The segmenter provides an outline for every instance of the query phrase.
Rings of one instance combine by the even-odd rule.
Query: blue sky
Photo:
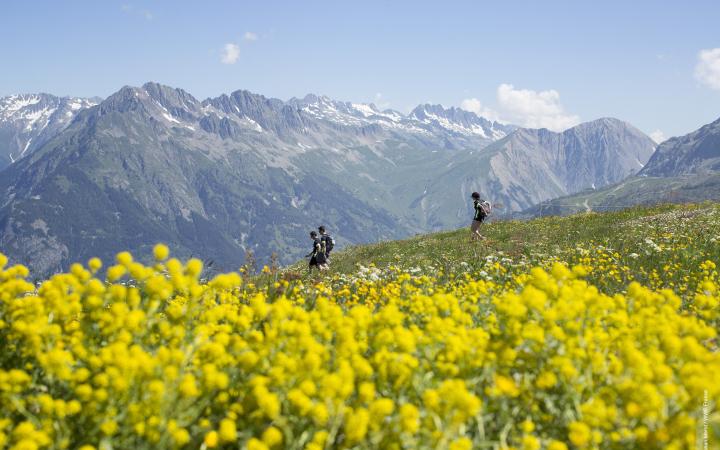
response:
[[[312,92],[343,100],[370,102],[404,111],[425,102],[461,107],[523,125],[561,129],[576,123],[610,115],[629,121],[647,133],[659,132],[667,136],[683,134],[720,117],[720,1],[493,1],[252,1],[34,1],[0,3],[0,95],[42,91],[60,95],[107,96],[124,85],[139,85],[150,80],[185,89],[200,99],[242,89],[284,99]]]

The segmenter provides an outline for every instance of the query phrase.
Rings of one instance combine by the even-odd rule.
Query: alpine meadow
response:
[[[720,450],[720,45],[717,34],[720,2],[707,0],[649,2],[485,1],[244,2],[29,0],[0,4],[0,166],[0,450]]]

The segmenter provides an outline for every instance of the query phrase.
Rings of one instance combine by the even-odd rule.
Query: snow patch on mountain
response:
[[[32,141],[32,138],[30,138],[25,145],[20,155],[21,156],[23,156],[29,147]]]
[[[10,144],[4,154],[0,154],[0,161],[4,165],[11,164],[31,152],[36,147],[42,144],[64,129],[80,111],[95,105],[97,103],[88,99],[68,97],[58,97],[46,94],[16,94],[0,99],[0,129],[6,135],[11,137]]]
[[[176,119],[168,113],[167,112],[163,112],[162,114],[164,118],[170,122],[175,123],[180,123],[180,121]]]
[[[377,112],[371,105],[359,103],[351,103],[352,108],[359,112],[361,114],[366,117],[371,117],[369,116],[377,115]]]
[[[12,95],[0,100],[0,118],[6,120],[16,112],[24,109],[29,106],[39,103],[41,100],[38,96],[32,95]]]
[[[244,116],[243,119],[250,124],[250,125],[254,130],[258,132],[261,132],[265,131],[261,125],[259,123],[247,116]]]

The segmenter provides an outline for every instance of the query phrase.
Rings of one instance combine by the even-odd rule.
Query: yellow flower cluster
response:
[[[25,280],[29,271],[0,257],[0,448],[22,449],[177,448],[319,449],[332,448],[502,448],[562,450],[572,448],[693,448],[702,438],[704,414],[717,421],[720,363],[717,340],[720,306],[718,275],[713,261],[682,269],[698,288],[690,293],[648,288],[631,281],[623,292],[605,293],[585,278],[595,270],[590,259],[572,268],[558,262],[526,270],[502,270],[502,282],[472,271],[444,278],[392,268],[386,271],[361,270],[356,277],[336,276],[318,284],[284,280],[265,274],[255,279],[234,272],[201,281],[202,262],[170,260],[167,247],[159,244],[154,251],[155,263],[147,267],[122,252],[101,278],[102,263],[96,259],[50,278],[37,288]]]

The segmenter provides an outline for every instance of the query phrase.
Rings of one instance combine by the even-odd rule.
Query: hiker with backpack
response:
[[[320,240],[324,243],[325,249],[325,254],[328,265],[330,262],[330,253],[334,247],[335,243],[334,239],[327,233],[324,226],[319,226],[318,229],[320,236]]]
[[[328,269],[327,263],[326,252],[324,244],[318,236],[317,232],[311,230],[310,237],[313,241],[313,246],[312,250],[306,257],[310,257],[309,267],[310,273],[315,266],[320,272]]]
[[[481,199],[479,192],[473,192],[471,196],[473,200],[474,215],[471,225],[471,240],[485,239],[485,237],[480,234],[480,227],[489,215],[491,211],[491,206],[490,202]]]

